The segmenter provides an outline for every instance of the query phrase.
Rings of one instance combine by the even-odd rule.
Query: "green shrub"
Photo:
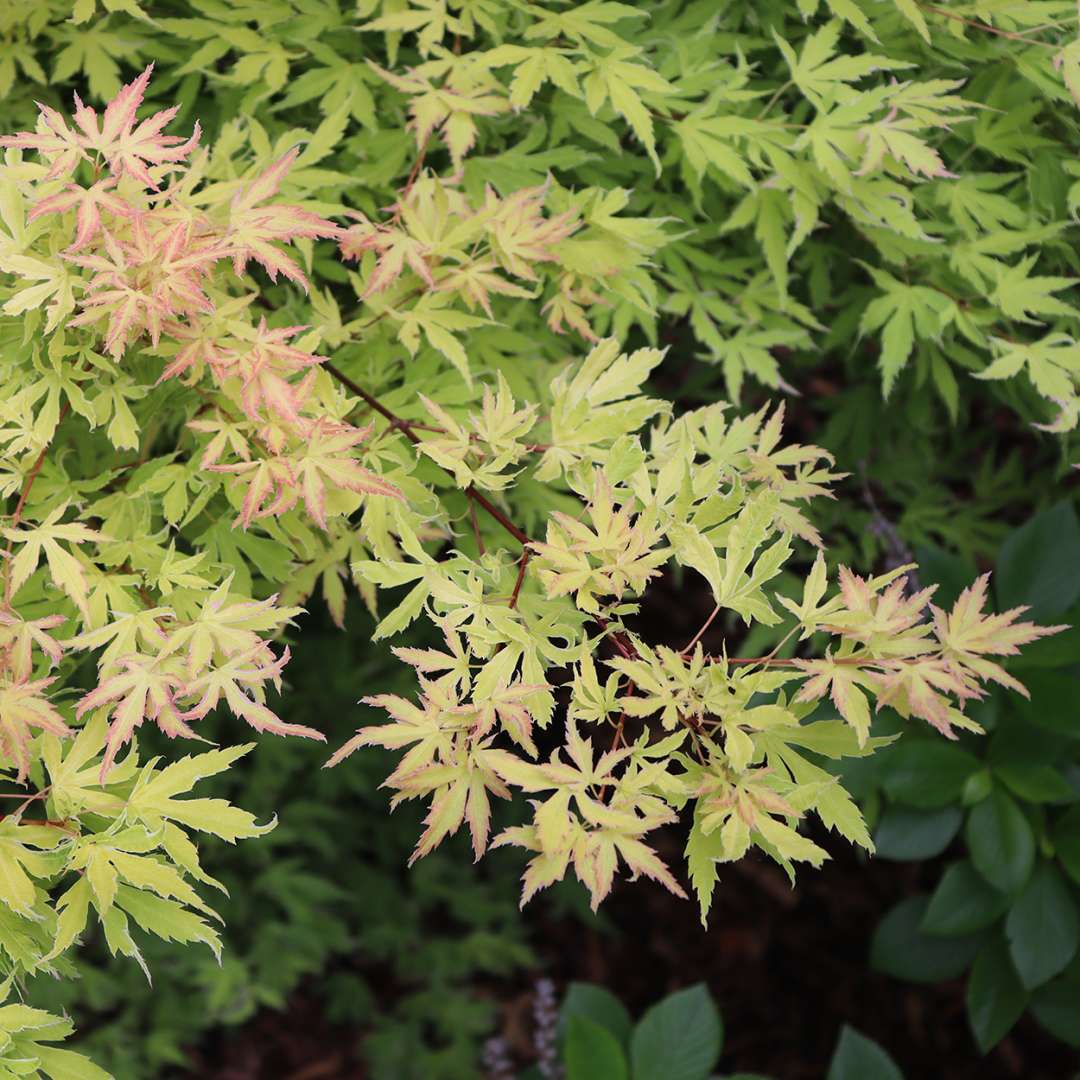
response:
[[[860,778],[847,778],[877,820],[874,834],[878,858],[907,860],[950,857],[938,883],[926,894],[901,901],[880,923],[872,944],[871,964],[890,975],[919,982],[932,982],[968,973],[967,1014],[976,1044],[984,1053],[1002,1039],[1027,1007],[1053,1035],[1077,1046],[1079,1037],[1075,1020],[1080,1003],[1080,747],[1076,708],[1080,694],[1076,629],[1031,650],[1016,666],[1032,692],[1028,699],[995,693],[982,702],[976,715],[990,735],[953,744],[908,736],[881,752]],[[1072,506],[1061,502],[1010,533],[998,557],[996,580],[1000,607],[1026,601],[1044,617],[1080,622],[1080,580],[1074,571],[1080,551],[1080,523]],[[953,562],[954,577],[941,577],[943,590],[956,589],[965,574],[962,560]]]

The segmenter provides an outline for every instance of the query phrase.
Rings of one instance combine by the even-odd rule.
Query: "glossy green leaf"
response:
[[[921,929],[930,900],[923,895],[900,901],[879,922],[871,941],[870,962],[874,969],[911,982],[932,983],[955,977],[967,969],[979,948],[981,939],[977,934],[959,937],[930,936]]]
[[[985,1054],[1006,1035],[1022,1014],[1028,999],[1028,994],[1013,965],[1008,946],[1003,938],[995,937],[983,947],[976,958],[967,984],[966,1003],[969,1022],[980,1050]]]
[[[965,837],[973,864],[986,881],[1001,892],[1016,893],[1024,886],[1031,874],[1035,857],[1035,841],[1030,825],[1013,799],[998,787],[988,797],[970,811],[965,831]]]
[[[1074,890],[1051,862],[1041,861],[1010,910],[1005,926],[1011,956],[1024,985],[1030,989],[1041,985],[1066,968],[1080,946],[1080,916]]]
[[[631,1061],[634,1080],[704,1080],[715,1066],[720,1054],[723,1034],[723,1028],[719,1013],[705,984],[698,984],[668,996],[647,1011],[634,1030],[631,1040]]]
[[[877,1043],[846,1024],[842,1029],[828,1069],[826,1080],[903,1080],[903,1074],[888,1052]]]
[[[947,868],[931,897],[920,927],[924,933],[939,936],[960,936],[975,933],[984,929],[999,919],[1008,909],[1009,901],[1007,896],[990,886],[966,859]]]

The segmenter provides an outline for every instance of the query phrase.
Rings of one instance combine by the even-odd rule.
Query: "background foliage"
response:
[[[494,288],[494,321],[463,286],[448,319],[416,322],[412,346],[397,317],[364,326],[387,307],[415,314],[422,275],[407,261],[387,297],[370,294],[374,253],[344,265],[326,240],[299,245],[312,292],[259,280],[276,325],[310,323],[335,363],[413,421],[426,419],[416,400],[398,391],[401,362],[456,416],[500,373],[520,400],[540,400],[566,354],[586,355],[590,334],[669,348],[646,388],[681,411],[726,399],[746,413],[783,395],[791,438],[820,443],[850,476],[812,516],[837,561],[871,574],[916,559],[939,604],[990,568],[999,611],[1027,602],[1040,623],[1076,623],[1080,534],[1074,509],[1078,359],[1075,284],[1077,13],[1071,3],[656,3],[647,5],[317,1],[14,3],[0,12],[2,131],[32,130],[39,101],[68,112],[73,91],[99,106],[153,62],[152,102],[181,105],[170,130],[187,132],[198,118],[227,175],[300,144],[285,192],[317,214],[356,209],[374,221],[403,189],[455,174],[472,205],[544,184],[549,216],[576,209],[587,224],[558,262]],[[327,1020],[363,1034],[363,1056],[377,1076],[472,1076],[486,1036],[516,1029],[504,1002],[531,988],[527,970],[559,964],[544,936],[564,913],[593,928],[572,886],[525,923],[515,914],[518,859],[503,851],[474,869],[461,842],[403,871],[421,820],[405,806],[389,819],[377,784],[392,766],[371,750],[326,773],[320,749],[264,741],[211,790],[280,823],[274,833],[237,847],[207,847],[203,866],[230,887],[222,967],[204,950],[144,944],[148,966],[160,973],[151,996],[137,967],[91,940],[73,982],[38,976],[27,989],[33,1004],[76,1015],[84,1048],[119,1077],[153,1076],[220,1048],[208,1027],[237,1024],[313,992]],[[974,714],[991,734],[951,742],[882,716],[873,734],[903,736],[876,755],[839,770],[872,824],[878,859],[920,863],[884,904],[867,962],[893,978],[928,984],[963,977],[972,1042],[957,1034],[958,1056],[990,1051],[1020,1018],[1021,1048],[1037,1025],[1068,1043],[1080,1027],[1077,891],[1080,882],[1075,633],[1031,646],[1015,666],[1032,700],[995,692]],[[295,645],[282,719],[324,730],[333,746],[376,715],[353,704],[361,694],[408,691],[400,670],[369,642],[374,622],[350,599],[344,636],[330,624],[345,613],[345,551],[325,549],[300,569],[227,525],[216,533],[217,551],[261,595],[280,584],[310,608]],[[676,569],[643,614],[678,648],[700,627],[711,606]],[[537,483],[517,487],[512,505],[530,533],[565,500]],[[781,633],[761,626],[745,640],[736,619],[713,625],[705,645],[768,653]],[[602,1049],[584,1048],[583,1021],[557,1041],[569,1076]],[[873,1054],[854,1032],[842,1037],[828,1074],[843,1077],[845,1055]],[[132,421],[144,430],[168,397],[130,398]],[[123,411],[124,393],[94,405],[103,426]],[[515,1069],[538,1047],[521,1034],[509,1040]],[[443,489],[468,547],[465,498]],[[153,733],[139,739],[143,755],[179,753]],[[99,432],[96,449],[72,434],[77,455],[110,453]],[[465,391],[458,372],[463,350],[477,385]],[[408,644],[436,645],[415,627]],[[738,1067],[770,1068],[740,1053]]]

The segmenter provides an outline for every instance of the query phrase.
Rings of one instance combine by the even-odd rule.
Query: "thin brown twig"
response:
[[[42,468],[51,443],[51,439],[42,448],[25,479],[13,513],[10,528],[17,529],[19,525],[32,488]],[[4,603],[10,605],[11,578],[10,567],[14,541],[12,537],[8,542],[6,553]],[[70,402],[65,402],[60,411],[57,421],[57,427],[65,419],[71,409]]]
[[[527,567],[531,557],[531,550],[527,547],[523,547],[522,554],[519,560],[516,580],[509,603],[509,607],[514,610],[517,606],[518,602]]]
[[[357,383],[342,372],[328,360],[322,365],[331,375],[389,422],[391,426],[400,430],[414,445],[418,445],[421,441],[409,422],[400,417]],[[487,513],[524,546],[532,542],[530,537],[516,525],[489,499],[474,487],[465,488],[465,495]]]
[[[721,609],[721,605],[717,603],[708,617],[694,636],[683,649],[680,655],[684,656],[692,650],[706,632],[718,615]]]
[[[481,533],[475,502],[470,501],[469,506],[469,512],[472,527],[479,554],[482,556],[487,553],[485,547]]]
[[[1037,46],[1057,51],[1059,46],[1049,42],[1045,42],[1030,38],[1018,32],[1004,30],[986,23],[974,20],[931,4],[919,3],[924,10],[960,23],[971,28],[1008,39],[1018,41],[1024,44]]]

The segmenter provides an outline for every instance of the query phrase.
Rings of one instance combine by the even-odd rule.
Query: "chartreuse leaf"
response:
[[[238,839],[261,835],[273,828],[274,822],[259,826],[251,814],[233,806],[221,799],[200,798],[188,799],[177,797],[190,791],[200,779],[217,774],[254,748],[254,744],[247,744],[197,755],[190,755],[159,770],[156,766],[157,758],[143,767],[127,805],[126,814],[129,819],[142,822],[154,829],[164,821],[171,821],[234,842]]]

